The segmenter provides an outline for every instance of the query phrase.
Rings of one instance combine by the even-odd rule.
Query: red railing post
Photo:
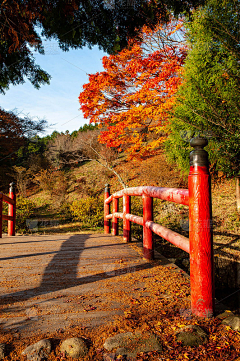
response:
[[[190,252],[190,270],[191,292],[191,306],[193,314],[202,317],[212,317],[214,310],[214,301],[213,250],[212,221],[211,198],[211,188],[208,161],[208,153],[203,149],[208,143],[207,139],[196,137],[191,140],[190,145],[195,148],[190,154],[189,192],[189,230]]]
[[[118,235],[118,218],[113,215],[112,220],[112,235],[114,236]],[[118,212],[118,204],[119,206],[118,198],[113,197],[112,204],[112,213]]]
[[[128,195],[124,194],[123,197],[123,241],[126,242],[130,242],[131,240],[131,223],[130,221],[126,219],[126,214],[131,213],[131,197]]]
[[[110,232],[110,221],[105,217],[110,214],[110,205],[109,203],[107,204],[104,202],[104,232],[105,234],[109,234]],[[110,196],[110,188],[109,184],[107,184],[105,185],[104,196],[104,201]]]
[[[11,184],[10,182],[9,197],[10,199],[14,200],[14,204],[9,204],[8,211],[8,215],[14,218],[12,219],[14,220],[9,220],[8,223],[8,236],[15,236],[15,232],[16,216],[16,199],[15,188],[15,184],[13,181]]]
[[[0,238],[2,238],[2,198],[0,198]]]
[[[149,260],[153,260],[154,258],[154,249],[153,236],[152,231],[145,226],[146,221],[153,221],[153,198],[145,195],[142,196],[143,204],[143,252],[144,258],[148,259]]]

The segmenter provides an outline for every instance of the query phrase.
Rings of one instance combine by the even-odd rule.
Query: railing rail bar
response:
[[[189,247],[189,239],[186,237],[182,236],[182,235],[156,223],[148,221],[145,224],[146,227],[156,234],[160,236],[176,246],[188,253],[190,252]],[[126,219],[139,225],[143,226],[143,217],[138,216],[130,214],[126,214]],[[123,219],[123,213],[116,213],[110,214],[105,218],[110,219],[113,217],[119,218]]]
[[[165,227],[155,223],[151,221],[147,221],[145,224],[147,228],[149,228],[151,231],[165,239],[179,248],[183,250],[188,253],[190,253],[189,239],[188,238],[183,236],[178,233],[171,230]]]
[[[143,226],[143,217],[138,216],[131,214],[126,214],[126,219],[130,221],[140,225]]]
[[[14,221],[14,217],[13,216],[3,215],[2,214],[2,218],[3,220]]]
[[[120,198],[124,196],[122,195],[135,196],[141,196],[145,195],[150,197],[155,198],[161,199],[167,201],[183,204],[188,206],[189,204],[189,189],[168,188],[148,186],[142,186],[140,187],[136,187],[126,188],[115,193],[108,197],[105,201],[106,204],[109,204],[113,199],[114,198]]]
[[[15,204],[14,200],[3,194],[2,196],[2,200],[6,203],[13,205]]]
[[[107,218],[108,220],[113,218],[114,217],[121,219],[123,219],[123,213],[117,212],[115,212],[106,216],[106,220]]]

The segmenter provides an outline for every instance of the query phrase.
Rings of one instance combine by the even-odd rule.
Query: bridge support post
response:
[[[131,197],[125,194],[123,196],[123,241],[126,242],[130,242],[131,240],[131,223],[130,221],[126,219],[126,214],[130,214],[131,212]]]
[[[107,204],[104,202],[104,232],[105,234],[109,234],[110,232],[110,221],[106,218],[110,213],[110,205],[109,203]],[[110,188],[109,184],[107,184],[105,185],[104,196],[104,201],[110,196]]]
[[[0,238],[2,238],[2,198],[0,198]]]
[[[208,153],[203,149],[208,143],[207,139],[199,137],[191,139],[190,145],[195,148],[190,154],[189,192],[189,230],[190,252],[190,270],[191,292],[191,306],[193,314],[202,317],[211,317],[214,312],[214,290],[213,243],[212,224],[211,189],[208,159]]]
[[[9,220],[8,223],[8,236],[15,236],[16,215],[16,198],[15,187],[15,183],[13,182],[11,183],[10,184],[9,195],[10,196],[8,197],[14,201],[14,204],[9,204],[8,209],[8,215],[14,218],[12,219],[14,220]]]
[[[143,204],[143,253],[144,257],[148,260],[153,260],[154,258],[154,249],[153,236],[152,231],[148,228],[145,225],[147,221],[153,221],[153,198],[145,195],[142,196]]]
[[[113,215],[112,219],[112,235],[114,236],[118,235],[118,218]],[[116,212],[118,212],[118,207],[119,205],[118,198],[113,197],[112,212],[114,214]]]

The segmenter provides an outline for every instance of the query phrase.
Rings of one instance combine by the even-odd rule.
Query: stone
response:
[[[123,345],[134,337],[134,334],[131,332],[127,332],[125,333],[121,333],[114,336],[108,338],[105,342],[103,346],[103,347],[109,351],[113,351],[112,350],[123,346]]]
[[[118,334],[114,336],[107,339],[104,344],[104,348],[110,351],[116,348],[116,354],[119,355],[126,356],[129,358],[136,358],[137,354],[143,352],[158,351],[162,351],[162,346],[157,336],[149,332],[143,332],[137,331],[134,333],[130,332]]]
[[[105,354],[103,355],[104,359],[104,361],[115,361],[116,359],[116,353],[113,353],[109,354]]]
[[[51,344],[49,340],[47,339],[43,339],[36,343],[27,347],[22,353],[22,355],[26,355],[27,356],[27,360],[36,361],[41,361],[47,358],[51,351]]]
[[[177,341],[181,341],[184,346],[198,346],[206,341],[207,341],[207,335],[199,326],[195,325],[188,325],[190,326],[185,326],[185,327],[176,332]]]
[[[182,258],[182,265],[187,268],[190,266],[190,260],[188,258],[184,258],[183,260]]]
[[[0,343],[0,359],[3,359],[6,355],[6,344],[2,343]]]
[[[66,355],[74,358],[78,358],[84,356],[88,353],[88,348],[85,342],[82,338],[75,337],[64,340],[62,343],[60,349],[61,352],[66,354]]]
[[[222,325],[223,324],[227,326],[230,326],[233,330],[238,331],[240,331],[240,316],[236,316],[232,315],[234,316],[230,316],[226,318],[222,321]]]
[[[231,311],[227,310],[222,313],[216,316],[216,318],[220,318],[218,319],[222,320],[230,316],[234,316],[234,315]]]

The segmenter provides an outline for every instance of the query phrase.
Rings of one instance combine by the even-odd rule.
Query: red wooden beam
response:
[[[9,203],[8,210],[8,214],[9,218],[8,223],[8,236],[15,236],[16,215],[16,199],[15,188],[15,184],[11,182],[9,192],[9,197],[13,202],[14,203]],[[3,198],[4,200],[4,197]]]
[[[126,242],[130,242],[131,240],[131,222],[127,219],[126,215],[129,214],[130,214],[131,206],[131,199],[129,195],[124,194],[123,197],[123,241]]]
[[[150,229],[146,226],[146,222],[151,221],[153,221],[153,198],[148,196],[144,194],[142,197],[143,203],[143,254],[146,259],[150,260],[154,259],[154,246],[153,239],[152,230]]]
[[[126,219],[130,221],[140,225],[143,226],[143,217],[138,216],[130,214],[126,214]]]
[[[14,217],[13,216],[3,215],[2,216],[2,220],[4,220],[13,221],[14,219]]]
[[[189,229],[190,251],[190,270],[191,292],[191,305],[193,314],[203,317],[209,317],[213,315],[214,309],[214,293],[213,264],[213,245],[212,222],[211,197],[211,190],[209,169],[208,162],[208,153],[203,149],[208,143],[207,139],[196,137],[189,142],[195,149],[191,152],[190,157],[189,190]]]
[[[0,198],[0,238],[2,238],[2,198]]]
[[[108,219],[113,219],[111,218],[115,217],[119,219],[123,219],[123,213],[117,212],[116,212],[112,214],[109,214],[105,217]],[[128,215],[127,213],[126,218],[128,218],[129,214]],[[130,218],[129,220],[131,220]]]
[[[118,204],[119,206],[118,198],[113,197],[112,210],[113,215],[112,220],[112,235],[114,236],[118,235],[118,219],[114,214],[118,212]]]
[[[9,204],[14,205],[15,203],[14,199],[12,199],[7,196],[3,194],[2,195],[2,199],[4,202]]]
[[[146,221],[146,227],[147,227],[155,233],[160,236],[167,240],[171,243],[185,251],[189,253],[189,239],[165,227],[160,225],[153,222],[148,221],[147,223]]]
[[[104,232],[105,234],[109,234],[110,232],[110,222],[108,218],[106,217],[109,215],[110,211],[110,205],[104,201]],[[107,184],[105,185],[104,196],[104,200],[105,200],[110,197],[110,189],[109,184]]]
[[[110,197],[106,199],[106,203],[110,203],[112,201],[113,197],[117,198],[121,198],[125,194],[131,196],[141,196],[145,195],[154,198],[158,198],[164,200],[182,204],[187,205],[189,205],[189,193],[188,189],[169,188],[165,188],[149,186],[142,186],[140,187],[136,187],[126,188],[115,193]]]
[[[114,216],[119,219],[123,219],[123,213],[117,212],[116,213],[115,211]]]

